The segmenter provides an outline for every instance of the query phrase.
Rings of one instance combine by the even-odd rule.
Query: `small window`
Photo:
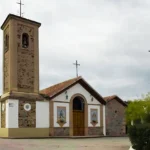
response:
[[[9,45],[9,36],[7,34],[5,37],[5,48],[8,49]]]
[[[29,35],[27,33],[23,33],[22,36],[22,47],[24,48],[28,48],[29,44]]]

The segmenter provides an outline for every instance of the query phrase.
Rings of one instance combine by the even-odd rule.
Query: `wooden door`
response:
[[[73,135],[76,136],[84,136],[84,111],[78,110],[74,110],[73,113]]]

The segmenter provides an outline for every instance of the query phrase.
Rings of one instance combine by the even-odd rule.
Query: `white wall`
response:
[[[106,114],[105,105],[103,105],[103,133],[105,137],[106,135]]]
[[[58,105],[60,107],[66,107],[66,123],[62,126],[65,127],[69,127],[69,103],[64,103],[54,102],[54,110],[53,108],[54,112],[53,111],[54,115],[54,127],[60,127],[60,126],[57,122],[57,109]]]
[[[91,109],[97,109],[98,111],[98,122],[95,127],[100,127],[100,105],[96,106],[98,105],[88,105],[88,127],[93,127],[93,125],[91,123]]]
[[[1,101],[0,104],[0,129],[1,127],[1,110],[2,112],[1,107]]]
[[[50,110],[49,112],[50,105],[49,101],[43,102],[44,101],[40,102],[42,101],[36,101],[36,128],[49,128],[50,124],[49,115],[50,117]]]
[[[14,99],[9,99],[8,101],[7,99],[6,106],[6,128],[18,128],[18,107],[19,101]]]
[[[53,99],[53,101],[60,101],[64,102],[62,101],[66,102],[70,102],[70,100],[73,95],[78,93],[83,95],[86,99],[88,104],[100,104],[100,102],[96,99],[94,97],[92,102],[91,99],[92,98],[90,93],[86,90],[78,83],[69,89],[67,91],[68,96],[68,100],[66,100],[66,96],[65,92],[64,92]]]

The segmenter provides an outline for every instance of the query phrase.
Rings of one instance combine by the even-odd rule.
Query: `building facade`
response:
[[[1,27],[3,31],[3,93],[0,99],[0,137],[38,137],[61,136],[79,136],[106,135],[105,120],[105,105],[106,103],[102,96],[95,91],[82,77],[75,78],[53,86],[43,90],[39,92],[39,39],[38,35],[41,24],[37,22],[17,16],[9,14]]]
[[[125,110],[127,106],[127,104],[123,102],[124,101],[117,96],[115,95],[111,96],[105,97],[104,98],[106,102],[106,135],[109,136],[125,136],[126,134],[126,127],[125,114]]]

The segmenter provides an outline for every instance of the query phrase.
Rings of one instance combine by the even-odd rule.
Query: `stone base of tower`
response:
[[[45,99],[42,95],[33,93],[13,92],[9,93],[7,93],[3,95],[2,95],[0,103],[1,110],[0,119],[0,137],[12,138],[16,138],[39,137],[48,137],[49,135],[49,101]]]
[[[0,137],[5,138],[31,138],[35,137],[33,138],[40,137],[49,137],[49,128],[0,128]]]

